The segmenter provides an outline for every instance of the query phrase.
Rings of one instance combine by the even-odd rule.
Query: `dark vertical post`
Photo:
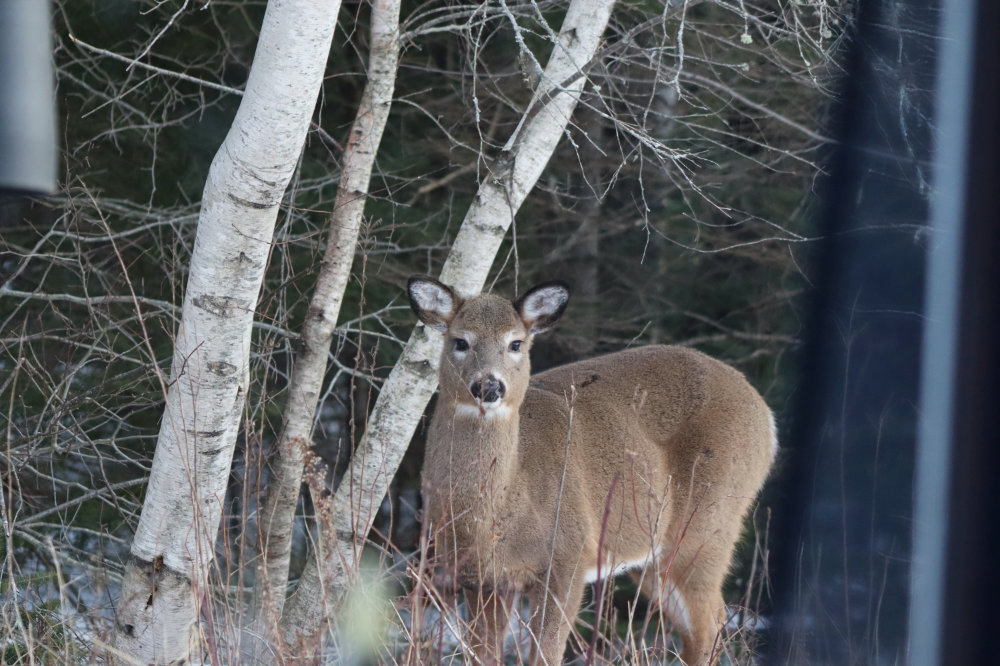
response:
[[[929,306],[921,400],[921,421],[917,478],[912,605],[910,628],[910,660],[913,665],[992,663],[996,657],[996,601],[1000,596],[1000,575],[995,564],[1000,547],[1000,406],[1000,260],[1000,86],[1000,5],[994,0],[975,0],[965,3],[944,3],[938,93],[938,142],[935,161],[936,197],[931,214],[939,246],[931,253],[927,292]]]
[[[777,608],[769,637],[768,660],[774,664],[901,664],[908,658],[913,519],[913,479],[921,363],[921,340],[925,324],[924,272],[927,249],[938,241],[926,226],[933,197],[932,136],[938,13],[933,2],[912,3],[905,0],[869,0],[855,4],[856,13],[845,51],[833,136],[818,223],[823,242],[816,247],[811,314],[802,353],[797,408],[782,439],[786,500],[776,507],[777,542],[771,566]]]

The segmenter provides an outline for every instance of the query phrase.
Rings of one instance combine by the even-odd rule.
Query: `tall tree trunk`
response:
[[[232,457],[247,389],[252,320],[266,265],[278,207],[299,158],[325,69],[340,3],[335,0],[269,0],[244,96],[231,128],[212,163],[204,193],[162,422],[143,509],[127,565],[113,635],[114,647],[142,663],[168,663],[187,659],[196,639],[193,629],[200,604],[208,597],[208,581]]]
[[[322,525],[315,555],[310,558],[297,587],[287,604],[281,621],[287,645],[313,644],[336,605],[341,601],[370,526],[436,385],[441,340],[418,324],[400,358],[384,384],[349,469],[328,506],[317,512],[330,518],[331,524]],[[572,0],[545,70],[521,124],[509,140],[492,173],[485,178],[461,226],[440,277],[462,293],[473,294],[482,290],[492,263],[520,205],[535,184],[563,134],[585,84],[584,72],[595,53],[615,0]]]
[[[279,439],[277,459],[273,462],[274,475],[269,485],[266,506],[261,519],[264,537],[263,558],[266,574],[257,579],[263,588],[263,603],[258,612],[269,627],[276,627],[282,611],[288,579],[293,520],[301,486],[305,453],[311,442],[314,419],[327,367],[328,355],[354,256],[375,157],[390,110],[398,64],[400,0],[374,0],[372,6],[368,79],[344,154],[338,192],[329,222],[330,232],[325,253],[301,336],[288,393],[283,430]]]

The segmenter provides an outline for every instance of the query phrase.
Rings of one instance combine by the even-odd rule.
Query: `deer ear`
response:
[[[563,282],[553,281],[534,286],[513,304],[529,331],[533,335],[543,332],[551,327],[562,315],[568,303],[570,293],[567,285]]]
[[[411,307],[421,321],[431,328],[443,333],[447,331],[448,326],[456,313],[460,304],[461,300],[450,287],[431,278],[420,276],[412,276],[408,282],[408,291]]]

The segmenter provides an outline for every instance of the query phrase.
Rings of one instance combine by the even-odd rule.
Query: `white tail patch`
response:
[[[685,600],[679,589],[671,581],[667,580],[660,594],[660,598],[658,601],[662,610],[669,616],[676,629],[686,634],[690,633],[692,629],[692,624],[689,610]]]
[[[771,440],[771,459],[774,460],[779,449],[778,432],[775,418],[773,412],[769,411],[768,413],[770,426]]]
[[[659,549],[657,548],[645,557],[633,560],[627,560],[615,563],[609,560],[598,570],[596,567],[585,572],[585,582],[590,583],[596,582],[599,579],[605,579],[619,575],[630,570],[643,567],[653,562],[659,554]]]

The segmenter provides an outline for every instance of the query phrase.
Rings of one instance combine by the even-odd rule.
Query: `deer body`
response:
[[[443,284],[416,277],[410,283],[411,302],[421,319],[447,335],[441,366],[441,395],[430,425],[422,481],[425,521],[433,532],[437,551],[465,589],[470,608],[470,645],[484,663],[502,663],[501,648],[514,593],[526,592],[532,601],[532,632],[538,643],[532,663],[559,664],[587,583],[633,568],[644,568],[643,589],[671,618],[683,641],[682,659],[690,666],[710,663],[724,611],[721,588],[744,515],[768,472],[776,448],[771,411],[739,372],[694,350],[665,346],[641,347],[567,365],[530,377],[528,353],[532,337],[554,323],[564,308],[569,292],[557,282],[536,287],[516,303],[489,294],[463,300]]]

